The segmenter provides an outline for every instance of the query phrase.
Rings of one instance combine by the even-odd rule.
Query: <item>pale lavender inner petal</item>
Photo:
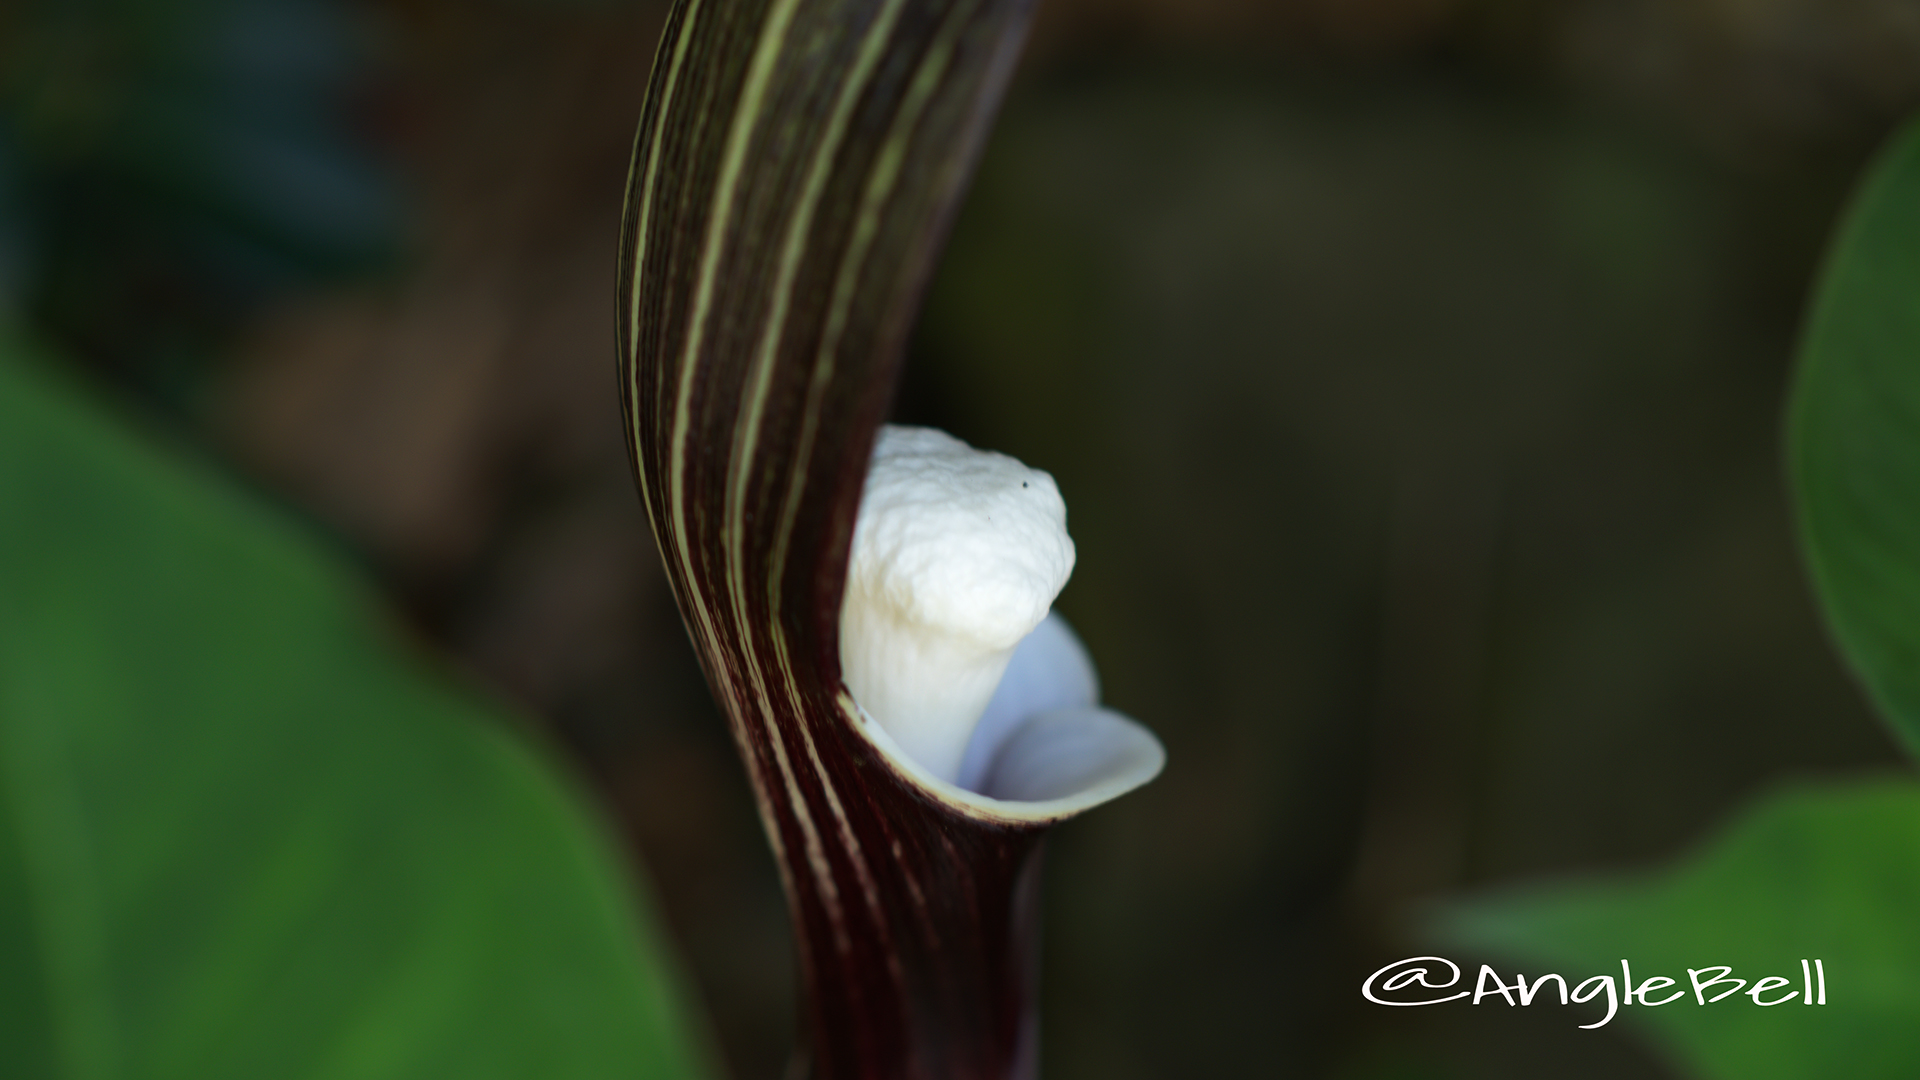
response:
[[[988,771],[1011,734],[1029,717],[1059,709],[1093,706],[1099,699],[1098,679],[1090,658],[1076,635],[1057,612],[1051,612],[1016,647],[1003,676],[969,740],[956,783],[964,789],[983,793]]]
[[[998,800],[1034,802],[1072,797],[1109,798],[1153,778],[1164,765],[1165,753],[1155,736],[1127,717],[1094,705],[1051,710],[1030,716],[1005,738],[982,783],[981,793]]]

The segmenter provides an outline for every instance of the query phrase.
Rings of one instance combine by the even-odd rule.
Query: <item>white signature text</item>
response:
[[[1621,959],[1619,975],[1594,975],[1573,984],[1559,973],[1544,974],[1530,981],[1517,972],[1509,984],[1490,965],[1482,964],[1473,989],[1440,994],[1462,983],[1462,970],[1450,960],[1435,955],[1402,959],[1378,969],[1363,983],[1362,992],[1368,1001],[1388,1006],[1423,1006],[1441,1004],[1470,997],[1473,1006],[1495,996],[1510,1006],[1528,1006],[1547,989],[1561,1004],[1590,1002],[1605,996],[1606,1016],[1578,1027],[1591,1030],[1608,1024],[1622,1005],[1660,1006],[1680,1002],[1690,996],[1701,1007],[1740,993],[1759,1006],[1775,1006],[1798,999],[1803,1005],[1827,1005],[1826,973],[1822,959],[1800,960],[1799,989],[1789,989],[1796,981],[1780,975],[1765,975],[1753,981],[1735,977],[1729,964],[1686,969],[1688,986],[1666,976],[1652,976],[1636,982],[1629,961]]]

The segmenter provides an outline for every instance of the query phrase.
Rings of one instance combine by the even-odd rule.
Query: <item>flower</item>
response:
[[[1012,817],[1057,816],[1093,806],[1152,779],[1164,764],[1164,751],[1149,731],[1124,716],[1098,707],[1098,680],[1084,647],[1062,617],[1049,610],[1075,564],[1064,503],[1052,477],[1003,454],[980,450],[935,429],[887,425],[877,436],[855,526],[840,620],[842,675],[866,722],[866,734],[895,762],[944,800],[983,804]]]
[[[1050,606],[1074,564],[1063,504],[1047,475],[927,430],[880,429],[917,302],[1014,58],[1031,6],[1023,0],[867,2],[852,0],[678,0],[670,13],[635,144],[621,244],[620,389],[641,497],[691,639],[746,766],[791,906],[808,1022],[795,1068],[816,1080],[1028,1080],[1037,1073],[1037,928],[1040,855],[1047,826],[1151,779],[1165,758],[1156,740],[1133,722],[1099,707],[1091,662]]]

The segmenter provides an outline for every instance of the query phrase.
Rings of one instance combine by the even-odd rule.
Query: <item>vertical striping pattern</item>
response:
[[[809,1015],[798,1063],[815,1080],[1023,1080],[1035,1074],[1033,987],[1040,827],[987,819],[939,800],[902,774],[860,734],[857,709],[840,682],[837,629],[849,542],[868,459],[929,272],[1017,53],[1032,0],[676,0],[655,59],[632,158],[620,255],[620,392],[641,494],[691,637],[747,767],[790,900]]]

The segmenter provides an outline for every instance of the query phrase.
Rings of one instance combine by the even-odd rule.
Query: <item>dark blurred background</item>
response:
[[[1030,48],[914,340],[898,412],[1053,471],[1067,496],[1081,563],[1061,602],[1103,667],[1107,700],[1160,732],[1172,764],[1153,786],[1058,830],[1050,855],[1044,1032],[1049,1080],[1269,1076],[1380,1079],[1673,1076],[1624,1022],[1587,1033],[1555,1011],[1369,1007],[1355,991],[1380,963],[1418,952],[1421,904],[1508,881],[1645,866],[1684,850],[1749,797],[1786,778],[1889,768],[1898,757],[1825,645],[1797,562],[1780,472],[1779,419],[1802,302],[1827,231],[1866,155],[1920,96],[1920,4],[1893,0],[1043,0]],[[34,327],[160,424],[334,539],[384,585],[413,627],[524,709],[591,787],[645,868],[735,1080],[778,1076],[793,1032],[793,976],[783,905],[744,780],[668,598],[624,458],[612,374],[614,249],[626,160],[664,4],[648,0],[19,0],[0,8],[0,315]]]

